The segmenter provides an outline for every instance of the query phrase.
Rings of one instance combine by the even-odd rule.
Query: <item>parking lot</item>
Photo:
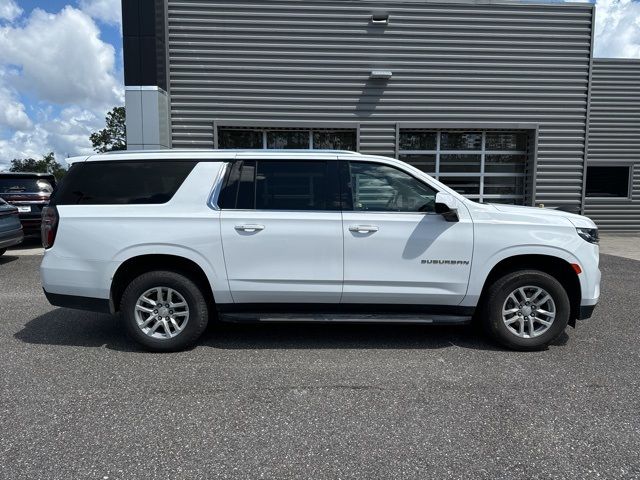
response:
[[[194,350],[173,354],[149,354],[123,336],[116,319],[106,315],[53,308],[46,302],[39,283],[37,246],[28,244],[26,249],[0,257],[0,477],[9,479],[130,478],[510,478],[640,478],[640,396],[639,261],[604,254],[602,300],[592,319],[578,324],[545,352],[519,353],[502,350],[488,343],[471,327],[304,325],[213,325]]]

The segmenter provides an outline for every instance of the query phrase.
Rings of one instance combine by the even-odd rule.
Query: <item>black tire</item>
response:
[[[208,321],[208,308],[206,299],[198,285],[184,275],[170,271],[151,271],[136,278],[125,288],[120,304],[120,311],[126,330],[130,337],[151,351],[164,352],[180,351],[194,345],[206,328]],[[135,311],[136,303],[142,294],[156,287],[168,287],[179,293],[186,301],[189,311],[188,319],[182,331],[170,338],[154,338],[144,333],[137,323]]]
[[[484,329],[491,338],[503,346],[514,350],[527,351],[544,349],[564,332],[569,320],[570,312],[570,302],[567,293],[558,280],[546,273],[535,270],[520,270],[505,275],[497,280],[488,288],[481,311],[481,319]],[[555,304],[555,317],[549,328],[538,336],[526,338],[519,336],[508,328],[503,319],[503,307],[510,294],[519,288],[529,286],[541,288],[549,294]],[[542,324],[534,325],[535,329],[544,328]],[[519,328],[521,319],[512,328]],[[528,322],[524,325],[528,331],[530,327]]]
[[[5,254],[7,250],[6,248],[2,248],[1,250],[0,248],[0,256],[4,255]]]

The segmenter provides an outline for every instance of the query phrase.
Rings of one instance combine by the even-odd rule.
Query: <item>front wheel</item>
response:
[[[206,300],[201,290],[192,280],[181,274],[170,271],[153,271],[141,275],[133,280],[126,288],[121,299],[120,309],[127,332],[132,338],[152,351],[178,351],[192,346],[204,331],[208,322],[208,309]]]
[[[517,350],[542,350],[563,333],[568,323],[570,312],[570,303],[567,293],[558,280],[546,273],[534,270],[523,270],[507,274],[496,281],[489,287],[482,310],[482,321],[485,329],[492,338],[505,347]]]

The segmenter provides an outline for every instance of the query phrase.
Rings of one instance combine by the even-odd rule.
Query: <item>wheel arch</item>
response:
[[[581,299],[581,285],[578,275],[570,263],[566,260],[560,257],[544,254],[521,254],[508,257],[501,260],[491,269],[484,282],[480,297],[478,304],[482,306],[488,289],[497,279],[509,273],[519,270],[536,270],[541,271],[550,275],[560,282],[565,289],[569,298],[571,310],[570,309],[569,325],[574,326],[579,315]]]
[[[202,267],[192,260],[182,256],[170,254],[144,254],[131,257],[121,263],[115,272],[112,278],[110,293],[110,299],[113,311],[118,311],[120,306],[120,302],[127,285],[135,278],[140,275],[149,271],[166,270],[182,274],[194,281],[200,288],[207,301],[211,312],[215,306],[215,299],[210,281]]]

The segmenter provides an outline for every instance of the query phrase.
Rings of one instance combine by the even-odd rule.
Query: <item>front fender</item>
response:
[[[559,247],[547,245],[526,244],[506,247],[492,253],[484,258],[474,255],[474,262],[471,270],[469,286],[467,293],[461,304],[464,306],[476,306],[479,300],[487,279],[492,270],[501,262],[512,257],[528,255],[537,255],[555,258],[566,262],[570,264],[574,263],[581,264],[577,256],[569,250]],[[583,292],[586,287],[584,275],[578,276]]]

